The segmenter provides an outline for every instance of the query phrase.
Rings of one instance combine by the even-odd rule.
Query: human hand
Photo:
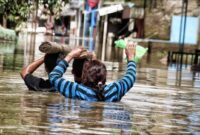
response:
[[[128,42],[126,47],[125,50],[125,51],[127,58],[128,61],[133,60],[134,60],[134,59],[136,52],[136,43],[134,42]]]
[[[125,35],[122,35],[118,37],[118,39],[122,39],[125,38]]]
[[[95,52],[87,52],[87,58],[92,60],[96,60],[97,59],[96,56]]]
[[[70,56],[73,58],[76,58],[80,56],[84,51],[86,51],[83,47],[79,47],[74,49],[67,55]]]
[[[86,51],[83,47],[79,47],[74,49],[65,57],[65,59],[68,63],[69,61],[70,63],[71,59],[79,57],[82,53],[82,52]]]

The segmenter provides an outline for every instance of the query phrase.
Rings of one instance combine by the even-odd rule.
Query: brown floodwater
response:
[[[200,72],[190,72],[190,65],[184,66],[182,70],[180,71],[176,69],[176,65],[164,65],[154,60],[156,60],[154,55],[149,63],[146,55],[137,68],[137,79],[133,88],[123,97],[121,101],[116,103],[90,102],[65,98],[58,93],[39,92],[29,91],[25,85],[19,74],[22,67],[43,55],[38,49],[38,45],[47,38],[40,34],[35,37],[35,38],[29,35],[21,35],[17,44],[10,42],[1,42],[0,45],[0,134],[26,135],[29,134],[62,134],[92,134],[125,135],[140,134],[144,135],[151,134],[191,134],[196,135],[200,134]],[[108,82],[111,82],[121,77],[124,73],[125,68],[119,71],[116,70],[116,62],[114,65],[111,61],[107,64],[108,72]],[[46,78],[47,76],[42,65],[34,74]],[[65,42],[65,38],[51,37],[51,39],[61,43]],[[70,68],[65,74],[65,78],[73,80],[71,73]],[[121,67],[125,67],[124,63]]]

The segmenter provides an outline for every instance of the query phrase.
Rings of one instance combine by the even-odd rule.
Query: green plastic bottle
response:
[[[144,56],[148,49],[149,48],[145,48],[139,45],[136,45],[136,54],[134,60],[137,64],[143,56]],[[118,39],[120,40],[115,41],[115,47],[121,48],[124,49],[126,48],[126,42],[122,39]]]

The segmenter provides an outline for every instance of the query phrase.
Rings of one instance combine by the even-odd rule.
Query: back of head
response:
[[[82,74],[83,66],[86,60],[87,61],[89,60],[86,58],[81,58],[79,59],[74,59],[72,65],[72,73],[74,76],[74,78],[75,82],[80,83],[81,83],[81,78]]]
[[[58,63],[58,62],[64,58],[65,57],[64,53],[55,53],[51,54],[46,54],[44,58],[45,70],[46,68],[47,73],[50,73]]]
[[[97,60],[90,60],[86,62],[85,63],[83,68],[82,79],[82,83],[85,85],[94,89],[99,89],[99,84],[100,84],[104,85],[106,81],[106,77],[107,73],[106,66],[101,62]]]

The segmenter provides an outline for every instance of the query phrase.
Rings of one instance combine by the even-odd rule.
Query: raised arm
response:
[[[68,64],[73,58],[78,57],[80,56],[81,52],[85,51],[82,49],[84,48],[77,48],[73,50],[65,57],[65,59],[59,62],[59,63],[53,70],[50,74],[49,77],[49,81],[50,79],[51,85],[52,83],[55,89],[56,89],[62,94],[66,97],[70,97],[70,98],[74,96],[75,96],[75,91],[74,93],[77,84],[64,79],[63,77],[62,79],[62,76],[65,72],[68,66]]]
[[[116,84],[117,84],[118,90],[118,95],[119,97],[117,98],[121,99],[121,97],[125,95],[133,86],[134,83],[136,79],[136,63],[133,61],[129,61],[127,66],[127,70],[125,75],[124,75],[122,79],[118,80]]]
[[[44,63],[44,56],[40,58],[30,64],[22,69],[20,73],[20,74],[23,80],[27,74],[32,74],[40,65]]]
[[[136,44],[132,42],[130,44],[129,42],[125,50],[125,51],[127,58],[128,63],[127,65],[127,69],[126,73],[121,80],[119,80],[117,84],[119,88],[118,95],[120,96],[117,98],[121,99],[122,95],[123,97],[125,93],[126,93],[132,88],[136,78],[136,64],[133,60],[135,56]]]
[[[136,79],[136,64],[133,60],[133,59],[135,56],[135,48],[136,48],[134,43],[129,43],[126,48],[125,52],[126,52],[128,62],[127,65],[127,70],[125,74],[122,79],[118,80],[113,83],[109,84],[105,89],[105,97],[106,101],[112,102],[113,101],[120,101],[123,96],[132,88],[134,83]]]

